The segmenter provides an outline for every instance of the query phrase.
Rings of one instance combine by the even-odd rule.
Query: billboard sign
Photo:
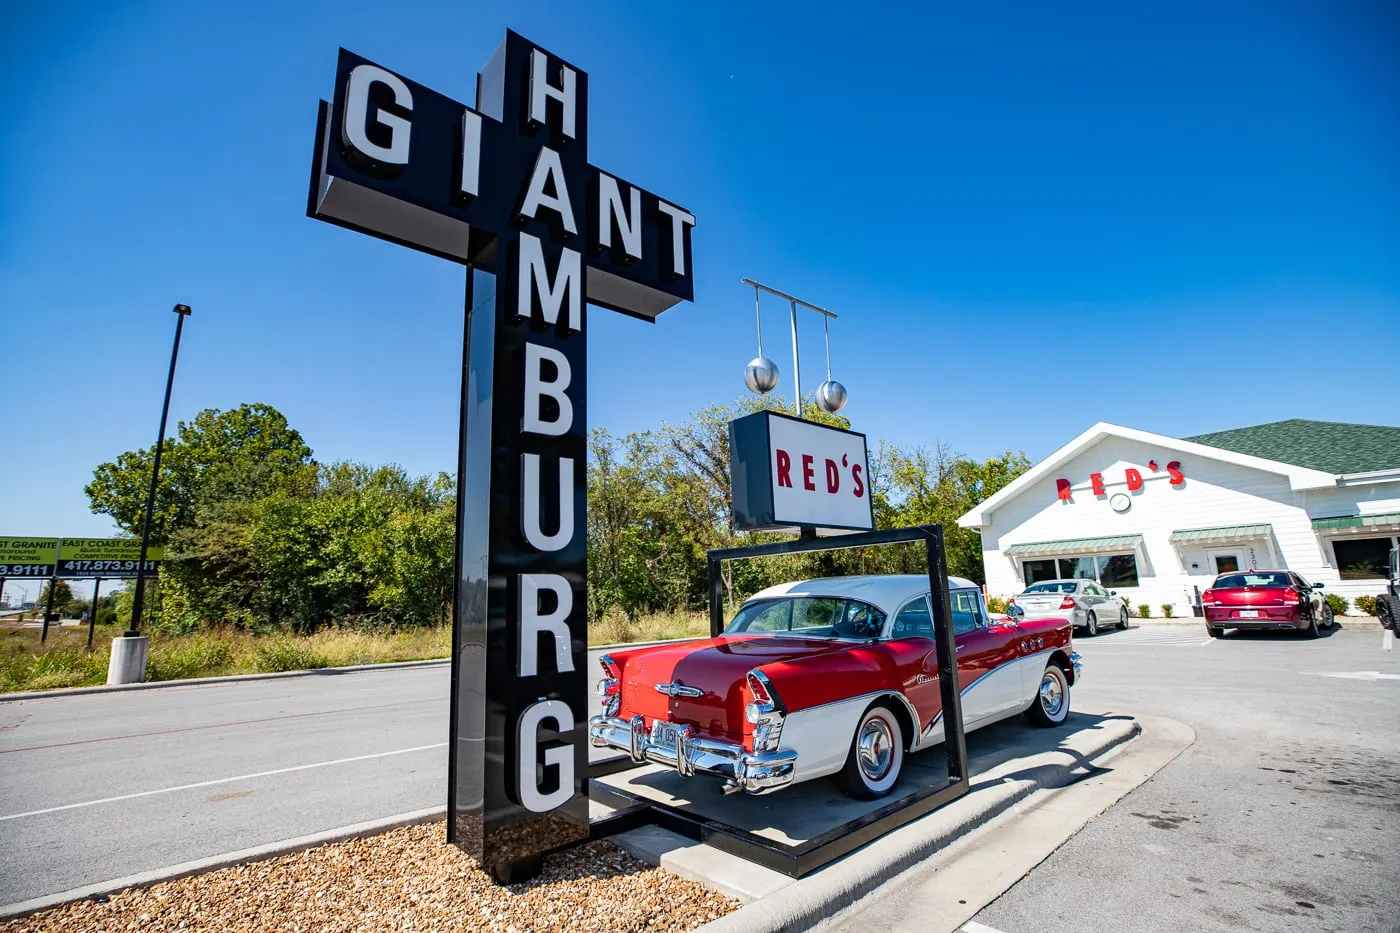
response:
[[[58,557],[60,540],[56,538],[0,537],[0,577],[53,577]]]
[[[771,411],[763,411],[730,422],[731,492],[735,528],[739,530],[788,531],[810,528],[820,531],[844,532],[873,530],[866,437],[862,434],[835,428]]]
[[[98,539],[86,538],[63,538],[59,547],[57,577],[80,578],[102,577],[106,578],[135,577],[138,571],[141,545],[140,539],[132,538]],[[156,573],[163,556],[163,547],[152,546],[147,548],[146,573]]]

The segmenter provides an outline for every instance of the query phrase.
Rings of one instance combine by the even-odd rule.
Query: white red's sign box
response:
[[[731,489],[734,523],[736,530],[790,531],[805,527],[825,531],[861,531],[874,529],[869,484],[868,453],[865,436],[766,410],[732,421],[729,426],[731,461]]]

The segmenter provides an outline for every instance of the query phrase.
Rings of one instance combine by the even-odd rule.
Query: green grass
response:
[[[278,672],[449,657],[451,650],[451,626],[375,632],[329,628],[310,635],[254,635],[235,629],[215,629],[191,635],[152,635],[146,680],[163,681],[253,673]],[[38,629],[0,629],[0,692],[44,690],[105,684],[112,638],[120,634],[120,625],[98,625],[92,651],[86,649],[87,627],[51,627],[47,641],[41,646]],[[618,612],[589,627],[588,636],[591,645],[655,641],[709,635],[708,615],[699,611],[642,615],[632,620]]]
[[[192,635],[168,636],[152,635],[146,680],[163,681],[236,674],[299,670],[448,657],[451,645],[450,626],[432,628],[374,633],[329,629],[305,636],[256,636],[236,630],[218,630]],[[120,634],[117,626],[98,626],[93,651],[86,650],[86,628],[51,628],[46,644],[39,644],[39,629],[0,630],[0,692],[37,690],[105,684],[112,636]]]
[[[600,622],[589,625],[588,640],[590,645],[597,645],[658,641],[679,638],[709,636],[708,614],[700,612],[682,612],[651,614],[629,619],[619,611],[610,614]]]

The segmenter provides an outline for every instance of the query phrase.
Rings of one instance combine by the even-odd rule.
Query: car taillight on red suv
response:
[[[1062,601],[1059,608],[1062,610],[1075,608],[1075,602],[1072,596],[1065,596]]]
[[[1298,591],[1291,587],[1284,589],[1281,595],[1281,602],[1285,605],[1298,605],[1300,602],[1300,597]]]
[[[1212,606],[1217,604],[1217,600],[1216,595],[1213,590],[1208,589],[1201,594],[1201,602],[1203,606]]]

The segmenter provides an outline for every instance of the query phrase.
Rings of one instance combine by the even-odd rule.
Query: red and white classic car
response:
[[[833,775],[849,795],[870,800],[888,794],[898,781],[905,754],[943,742],[942,707],[927,575],[891,575],[817,579],[771,587],[746,601],[721,637],[618,651],[602,657],[604,713],[589,720],[592,744],[622,750],[638,762],[648,761],[674,768],[682,775],[708,774],[722,779],[724,792],[764,793],[797,782]],[[1021,712],[1041,727],[1064,722],[1080,667],[1068,620],[991,620],[977,585],[962,578],[949,578],[964,723],[968,732]]]

